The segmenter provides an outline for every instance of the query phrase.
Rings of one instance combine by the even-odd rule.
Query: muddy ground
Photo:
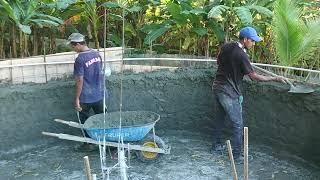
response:
[[[160,114],[161,118],[156,127],[156,132],[164,141],[172,146],[171,155],[165,155],[158,162],[150,163],[143,163],[132,157],[128,172],[130,179],[232,179],[227,153],[223,155],[212,155],[209,150],[211,145],[211,135],[214,124],[214,110],[215,102],[211,90],[211,85],[214,75],[214,71],[210,69],[181,69],[175,72],[164,71],[142,74],[126,73],[123,77],[123,110],[143,110],[152,111]],[[77,121],[75,113],[72,107],[73,88],[74,84],[71,78],[58,81],[52,81],[46,84],[0,85],[1,114],[0,127],[1,144],[0,151],[0,179],[83,179],[83,156],[88,155],[94,172],[100,174],[100,163],[98,150],[87,152],[78,148],[79,143],[41,136],[41,131],[72,134],[81,136],[79,129],[69,127],[53,122],[54,118]],[[288,87],[275,83],[259,83],[247,81],[243,85],[245,99],[244,104],[245,125],[249,127],[249,153],[254,157],[249,166],[250,179],[320,179],[320,125],[319,118],[320,98],[318,88],[314,94],[300,95],[287,93]],[[108,111],[116,111],[119,107],[119,97],[120,79],[118,75],[113,75],[107,80],[110,96],[108,103]],[[117,172],[111,173],[112,179],[117,179]],[[117,162],[108,158],[110,166]],[[242,173],[243,168],[239,165],[238,173]],[[226,140],[231,134],[226,130]]]
[[[221,155],[208,153],[211,145],[209,142],[211,137],[198,133],[192,133],[185,131],[178,131],[170,130],[165,132],[161,131],[157,134],[162,136],[166,143],[171,145],[172,150],[170,155],[163,155],[156,162],[144,163],[138,160],[133,152],[130,161],[130,167],[128,170],[129,179],[136,180],[169,180],[176,179],[199,180],[219,180],[232,179],[231,168],[227,153]],[[81,179],[85,179],[83,168],[83,156],[89,156],[93,173],[95,173],[101,178],[100,162],[98,148],[91,150],[79,150],[80,143],[76,143],[62,140],[49,144],[43,144],[26,151],[9,155],[4,158],[2,157],[0,163],[0,175],[1,179],[20,179],[29,180],[38,179],[55,180],[59,179],[64,180]],[[307,162],[300,161],[286,160],[272,155],[272,149],[263,146],[251,145],[249,153],[253,158],[249,163],[249,175],[250,179],[263,180],[269,179],[282,180],[290,180],[294,179],[309,180],[316,180],[320,178],[320,172],[318,168],[310,166]],[[119,173],[116,168],[110,175],[110,179],[119,179]],[[117,163],[117,159],[111,159],[108,153],[107,162],[110,167]],[[243,165],[237,165],[237,173],[242,180]]]

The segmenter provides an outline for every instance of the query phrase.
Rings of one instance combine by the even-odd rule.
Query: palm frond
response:
[[[289,0],[278,1],[275,5],[274,10],[275,14],[274,15],[273,30],[275,37],[275,45],[277,54],[280,59],[280,64],[285,65],[293,65],[297,63],[302,56],[303,52],[302,43],[305,37],[308,30],[307,29],[303,21],[300,19],[301,15],[299,8],[293,3]]]
[[[307,21],[307,27],[308,31],[307,31],[303,40],[301,44],[301,48],[303,53],[303,55],[307,56],[308,52],[313,52],[315,51],[315,47],[319,47],[318,43],[320,39],[320,20],[315,20],[313,21]]]

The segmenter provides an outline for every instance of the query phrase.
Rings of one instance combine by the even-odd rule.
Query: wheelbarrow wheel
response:
[[[152,134],[148,134],[141,142],[140,140],[140,144],[144,147],[160,148],[164,148],[165,146],[165,144],[163,140],[159,137],[155,135],[154,137]],[[136,151],[137,158],[144,162],[149,162],[154,161],[160,157],[161,155],[160,153],[154,152],[140,151]]]

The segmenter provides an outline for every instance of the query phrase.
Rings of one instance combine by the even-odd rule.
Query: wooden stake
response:
[[[89,180],[92,180],[92,178],[90,166],[89,160],[88,156],[86,156],[82,159],[84,159],[85,173],[87,178],[85,179]]]
[[[234,161],[232,150],[230,140],[227,140],[226,142],[228,150],[229,156],[231,163],[231,165],[233,177],[234,180],[238,180],[237,173]]]
[[[92,174],[92,180],[97,180],[97,178],[96,174]]]
[[[248,180],[248,127],[244,127],[244,180]]]

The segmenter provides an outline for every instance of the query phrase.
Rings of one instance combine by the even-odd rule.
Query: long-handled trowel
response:
[[[294,85],[291,81],[287,79],[286,81],[290,86],[290,88],[288,92],[293,93],[305,94],[314,92],[315,90],[313,88],[300,84],[296,84]],[[255,68],[271,76],[276,77],[280,77],[280,76],[274,73],[264,69],[256,66],[255,65],[251,65]]]

